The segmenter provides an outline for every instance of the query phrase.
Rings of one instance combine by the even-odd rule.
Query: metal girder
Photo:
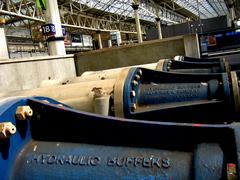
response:
[[[101,0],[103,1],[95,0],[72,0],[72,2],[78,3],[88,8],[87,10],[92,9],[97,9],[101,11],[106,11],[113,14],[113,16],[118,16],[121,20],[125,20],[130,18],[134,18],[133,13],[134,15],[133,10],[131,6],[134,2],[139,4],[139,15],[141,20],[144,20],[150,22],[155,22],[155,18],[160,17],[162,21],[166,22],[168,24],[173,24],[180,23],[186,21],[185,17],[177,13],[159,5],[152,0],[145,1],[131,0],[117,0],[110,4],[109,5],[109,0]]]
[[[235,18],[240,18],[240,0],[225,0],[226,3],[229,8],[233,8],[234,11],[236,16]]]
[[[18,17],[30,20],[44,22],[44,20],[42,16],[42,12],[37,9],[36,2],[33,0],[2,0],[0,3],[0,14],[1,14]]]
[[[78,6],[71,1],[59,6],[61,18],[63,26],[88,30],[92,30],[94,31],[98,30],[103,31],[114,31],[118,30],[125,33],[136,33],[134,24],[130,23],[123,22],[119,22],[111,19],[94,17],[87,15],[79,14],[79,10],[83,12],[86,11],[86,6],[78,4]],[[45,22],[44,12],[38,9],[35,0],[2,0],[0,3],[0,14],[4,15],[8,15],[10,17],[18,17],[13,20],[7,19],[7,23],[17,23],[17,18],[21,19],[25,19],[33,21],[37,21],[41,23]],[[67,8],[70,7],[70,9]]]
[[[123,21],[117,20],[110,13],[108,16],[100,17],[94,17],[82,14],[83,13],[79,14],[79,10],[80,10],[77,6],[70,1],[69,4],[65,3],[64,6],[62,5],[59,6],[60,14],[63,26],[77,28],[82,28],[87,30],[91,30],[98,31],[98,30],[107,32],[110,31],[116,31],[118,30],[122,32],[129,33],[136,33],[135,30],[135,24],[131,23],[128,23]]]
[[[225,2],[223,1],[225,0],[171,0],[179,6],[180,6],[186,9],[197,16],[202,19],[211,18],[221,16],[228,14],[228,10]]]
[[[147,11],[153,15],[154,16],[159,18],[163,21],[167,22],[169,24],[175,24],[182,23],[186,21],[186,17],[183,16],[175,12],[173,9],[171,10],[165,6],[161,6],[156,3],[152,0],[150,0],[147,2],[140,3],[140,7],[146,11]]]

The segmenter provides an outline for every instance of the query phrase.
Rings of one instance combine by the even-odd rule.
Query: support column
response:
[[[158,33],[158,38],[161,39],[163,38],[162,35],[161,23],[160,18],[156,18],[157,25]]]
[[[112,41],[110,40],[108,40],[108,47],[111,48],[112,46]]]
[[[227,17],[226,15],[227,19],[227,27],[232,27],[232,22],[230,13],[227,13]]]
[[[0,60],[7,59],[9,59],[8,49],[7,44],[5,32],[4,28],[5,20],[5,19],[0,18],[0,37],[1,41],[0,46]]]
[[[46,22],[49,23],[54,24],[56,32],[55,37],[51,38],[51,40],[48,45],[49,53],[51,55],[66,55],[66,51],[65,48],[63,35],[62,30],[61,20],[60,18],[59,11],[58,7],[57,0],[46,0]]]
[[[132,4],[132,9],[133,7],[135,17],[136,27],[138,38],[138,43],[142,43],[143,39],[142,41],[142,35],[140,22],[139,17],[138,11],[139,5],[137,4]]]
[[[229,10],[229,14],[228,12],[227,17],[228,27],[234,27],[234,21],[236,20],[236,16],[234,6],[233,1],[229,1],[227,5],[228,5]]]
[[[235,13],[234,6],[232,5],[229,10],[230,12],[230,19],[231,25],[233,28],[234,24],[234,21],[236,17]]]
[[[101,33],[102,32],[98,31],[96,32],[98,37],[98,41],[99,49],[102,49],[103,48],[102,44]]]

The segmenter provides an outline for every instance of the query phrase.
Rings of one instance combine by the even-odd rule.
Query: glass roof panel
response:
[[[91,8],[95,8],[100,10],[105,11],[116,14],[126,16],[132,18],[134,18],[134,12],[131,6],[133,1],[131,0],[100,0],[73,0],[73,1],[86,5]],[[143,3],[140,3],[139,13],[140,19],[146,20],[148,21],[155,22],[155,18],[157,17],[155,7],[150,7],[145,4],[148,3],[144,1],[140,1]],[[176,13],[172,12],[173,14],[171,18],[161,17],[162,20],[167,22],[171,24],[174,23],[178,23],[182,21],[183,21],[184,17],[181,16]],[[170,11],[165,12],[168,14],[169,12]],[[177,15],[178,17],[178,18],[176,17]],[[164,13],[159,13],[162,14]]]
[[[220,16],[226,15],[228,12],[228,10],[224,0],[171,0],[180,6],[186,9],[202,19],[210,18]],[[88,7],[93,8],[112,13],[124,16],[130,18],[134,18],[134,12],[131,6],[133,1],[131,0],[72,0],[81,4],[87,5]],[[153,22],[155,22],[155,18],[157,17],[156,12],[156,7],[151,7],[149,1],[141,0],[140,1],[139,15],[141,19]],[[180,23],[185,21],[185,17],[180,15],[175,12],[171,11],[159,6],[159,14],[161,19],[169,24],[173,24]]]
[[[188,10],[197,16],[198,16],[202,19],[210,18],[220,16],[226,15],[228,12],[228,10],[224,0],[175,0],[175,3],[184,8]]]

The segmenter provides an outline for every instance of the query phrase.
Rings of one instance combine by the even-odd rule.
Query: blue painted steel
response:
[[[178,74],[154,71],[141,68],[132,68],[124,85],[124,114],[128,119],[109,117],[78,111],[56,101],[45,97],[18,98],[0,101],[0,122],[11,122],[16,126],[17,132],[8,139],[0,139],[0,175],[2,180],[15,179],[35,180],[50,179],[101,179],[105,180],[116,179],[138,180],[153,179],[226,179],[232,173],[226,170],[227,164],[235,164],[239,173],[240,129],[239,114],[233,112],[233,98],[230,84],[227,74],[208,74],[202,75]],[[16,119],[15,114],[17,106],[29,105],[33,111],[33,116],[27,120],[21,121]],[[131,91],[137,92],[134,97]]]
[[[131,109],[131,105],[135,103],[137,103],[137,96],[130,96],[132,91],[138,92],[139,90],[139,83],[137,80],[138,84],[137,85],[133,85],[133,81],[135,81],[135,76],[137,75],[139,71],[137,69],[133,68],[132,67],[129,71],[129,72],[124,85],[124,95],[123,99],[124,109],[124,117],[128,117],[129,115],[129,110]]]
[[[208,73],[222,73],[227,71],[224,65],[223,61],[215,62],[200,62],[200,60],[198,61],[176,61],[172,60],[168,59],[170,60],[165,60],[163,64],[163,68],[162,71],[168,72],[168,71],[172,72],[183,73],[201,73],[199,74]]]
[[[184,56],[181,56],[181,60],[183,61],[194,62],[207,62],[205,63],[219,62],[221,61],[220,58],[213,58],[209,59],[205,58],[196,58]]]
[[[219,58],[213,58],[209,59],[203,58],[199,58],[185,57],[183,56],[181,57],[182,61],[186,62],[195,63],[198,67],[198,64],[200,65],[199,68],[200,67],[202,63],[207,65],[207,64],[209,65],[208,70],[208,71],[212,69],[210,67],[218,65],[218,62],[220,66],[220,70],[223,72],[227,72],[229,70],[226,68],[230,68],[231,71],[239,71],[240,69],[240,64],[238,60],[231,59],[225,59],[223,60]],[[186,70],[185,72],[190,72],[191,67],[189,67],[185,64],[181,64],[186,66],[182,68]],[[203,69],[198,69],[198,73],[203,73]],[[192,69],[192,73],[197,73],[196,70],[196,69]],[[215,70],[213,71],[219,70],[219,67],[217,70],[215,66]],[[176,65],[177,67],[179,63],[176,63]],[[164,69],[164,71],[167,71],[167,69]],[[227,62],[224,63],[224,62],[225,61]],[[203,68],[203,66],[201,67]],[[178,69],[180,69],[179,67]]]
[[[139,96],[138,103],[143,105],[146,104],[162,104],[176,102],[184,102],[197,100],[208,99],[208,86],[202,85],[198,83],[186,83],[178,84],[180,85],[165,83],[167,84],[158,84],[154,85],[150,84],[145,84],[141,85],[141,91],[139,92]],[[219,83],[216,80],[215,84]]]
[[[59,106],[60,103],[48,98],[40,97],[17,99],[0,104],[0,122],[9,121],[16,125],[17,129],[17,133],[8,140],[8,144],[0,139],[0,167],[1,179],[38,179],[96,179],[100,180],[121,179],[133,180],[158,179],[199,179],[197,174],[204,171],[205,175],[200,177],[211,177],[211,179],[226,179],[227,173],[225,168],[227,163],[233,163],[238,165],[238,151],[235,139],[240,139],[235,133],[239,128],[239,124],[228,125],[172,123],[162,122],[152,122],[140,120],[134,120],[109,117],[83,112],[77,111],[66,106]],[[34,114],[28,121],[20,121],[16,120],[15,115],[16,108],[23,105],[29,105],[33,110]],[[201,152],[204,152],[204,161],[195,159],[195,157],[201,157]]]
[[[0,140],[0,153],[1,151],[0,160],[0,171],[1,177],[3,180],[11,178],[10,177],[11,172],[13,165],[14,167],[14,161],[19,152],[20,148],[21,150],[25,144],[30,140],[30,132],[28,129],[27,132],[23,137],[18,131],[13,137],[13,138],[5,140]],[[15,114],[17,106],[22,105],[26,105],[28,100],[24,99],[17,99],[4,103],[4,105],[1,105],[0,112],[0,119],[1,123],[6,121],[11,122],[16,126]],[[27,126],[29,126],[28,123]]]
[[[0,103],[0,122],[11,122],[15,125],[18,130],[16,134],[14,135],[9,139],[0,140],[0,171],[1,179],[9,179],[11,174],[12,174],[12,169],[14,165],[14,161],[19,153],[20,153],[20,150],[24,148],[31,139],[31,133],[29,127],[30,127],[29,120],[23,121],[17,121],[15,115],[16,110],[18,106],[22,106],[30,104],[29,103],[29,99],[33,98],[23,98],[9,99],[11,98],[3,100],[4,101]],[[55,104],[59,104],[60,103],[49,98],[39,97],[34,97],[33,99],[40,100],[45,100],[51,103]]]
[[[140,68],[135,68],[130,71],[124,85],[124,95],[123,99],[124,117],[135,119],[143,119],[156,120],[159,116],[163,117],[163,120],[176,121],[181,117],[185,122],[210,122],[208,121],[222,122],[224,116],[231,114],[235,115],[233,106],[233,96],[231,93],[230,81],[226,73],[218,74],[180,74],[161,72]],[[140,70],[142,71],[142,75],[137,81],[136,76]],[[135,97],[131,96],[131,91],[135,91]],[[133,86],[133,81],[137,82]]]

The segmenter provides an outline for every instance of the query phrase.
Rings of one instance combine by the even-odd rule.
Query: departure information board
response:
[[[202,57],[210,56],[216,54],[222,53],[223,54],[231,52],[239,51],[240,49],[240,29],[227,29],[227,30],[215,32],[211,32],[202,34],[199,34],[199,39],[201,54]]]

